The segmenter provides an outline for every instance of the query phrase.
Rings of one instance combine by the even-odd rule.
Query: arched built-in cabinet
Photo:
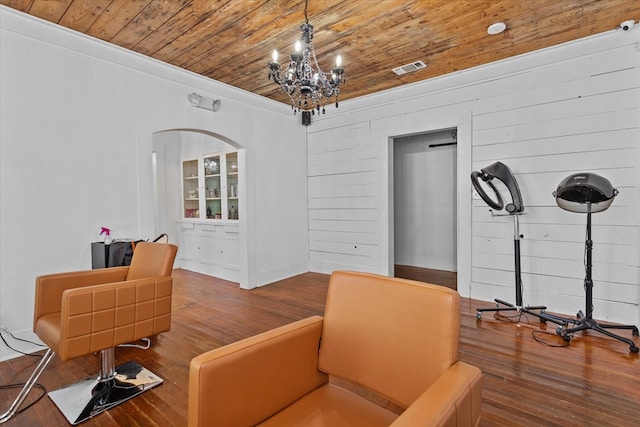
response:
[[[244,219],[242,210],[244,197],[245,167],[244,149],[233,145],[207,132],[194,130],[173,130],[154,133],[153,138],[153,151],[156,230],[174,235],[179,247],[177,260],[178,267],[236,282],[242,282],[242,247],[241,232]]]

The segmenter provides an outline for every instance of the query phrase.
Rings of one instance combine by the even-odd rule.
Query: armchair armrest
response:
[[[125,280],[129,267],[124,267],[110,268],[43,275],[36,278],[34,312],[34,332],[37,321],[41,316],[54,313],[59,312],[63,292],[68,289],[107,283],[119,282]]]
[[[392,427],[441,426],[479,426],[481,403],[481,371],[476,367],[458,361],[440,376],[435,383],[414,401],[392,425]]]
[[[323,320],[321,316],[313,316],[208,352],[196,357],[190,362],[188,422],[189,427],[217,425],[244,426],[254,425],[264,420],[311,391],[328,382],[328,376],[317,369],[318,352]]]

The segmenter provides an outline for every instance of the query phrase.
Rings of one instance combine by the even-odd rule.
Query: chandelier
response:
[[[336,109],[338,105],[338,98],[340,87],[344,82],[344,70],[341,66],[342,61],[339,54],[336,59],[336,66],[328,73],[323,72],[318,65],[312,42],[313,36],[313,26],[309,24],[307,13],[308,0],[305,0],[305,22],[299,26],[303,36],[295,44],[295,51],[291,53],[288,67],[282,74],[279,62],[277,50],[273,51],[272,58],[268,66],[269,72],[268,77],[281,87],[291,100],[292,108],[295,114],[299,111],[310,111],[315,115],[315,111],[325,113],[325,105],[334,98]]]

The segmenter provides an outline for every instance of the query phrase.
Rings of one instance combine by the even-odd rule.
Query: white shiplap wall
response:
[[[593,172],[608,178],[620,193],[609,210],[593,215],[593,242],[594,316],[603,319],[638,321],[639,244],[638,149],[640,138],[640,56],[634,44],[547,65],[527,75],[514,76],[506,82],[515,90],[483,99],[473,109],[473,169],[477,170],[499,159],[513,170],[520,185],[526,209],[520,220],[520,231],[526,237],[521,243],[525,302],[546,305],[552,310],[573,313],[584,308],[584,247],[586,216],[558,209],[551,193],[563,178],[577,172]],[[492,218],[482,200],[473,203],[473,264],[472,277],[475,294],[485,298],[491,295],[513,301],[513,226],[510,218]]]
[[[344,268],[388,274],[393,242],[393,214],[389,204],[389,142],[393,137],[454,127],[459,129],[458,152],[458,288],[461,295],[486,300],[514,300],[513,224],[510,217],[492,217],[482,200],[472,200],[469,173],[499,160],[508,165],[517,177],[525,204],[525,215],[520,217],[521,247],[525,305],[546,304],[550,310],[572,315],[584,308],[583,261],[586,216],[558,209],[551,194],[561,180],[574,172],[587,171],[605,175],[621,192],[609,210],[593,215],[595,318],[640,324],[639,282],[640,200],[638,185],[640,181],[640,52],[640,28],[628,32],[614,31],[512,59],[347,102],[315,121],[308,129],[308,172],[310,269],[326,272]]]
[[[366,271],[375,269],[379,262],[378,249],[380,236],[378,232],[378,216],[379,198],[377,184],[378,156],[376,144],[369,138],[368,122],[352,125],[347,129],[340,128],[326,130],[322,135],[322,139],[309,138],[308,147],[309,236],[310,248],[310,259],[317,264],[338,265],[353,269]]]

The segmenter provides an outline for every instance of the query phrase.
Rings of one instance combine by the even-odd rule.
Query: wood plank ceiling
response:
[[[480,65],[614,29],[624,20],[640,20],[640,0],[308,0],[308,21],[315,27],[314,44],[320,67],[326,72],[331,68],[337,54],[342,55],[347,81],[341,92],[341,100],[357,97]],[[267,64],[274,49],[278,49],[282,59],[292,51],[294,42],[300,35],[299,26],[304,20],[304,0],[0,0],[2,4],[37,17],[268,98],[288,103],[288,99],[274,83],[267,79]],[[392,68],[423,60],[428,68],[397,77]],[[498,21],[506,22],[507,30],[499,35],[487,35],[487,26]]]

